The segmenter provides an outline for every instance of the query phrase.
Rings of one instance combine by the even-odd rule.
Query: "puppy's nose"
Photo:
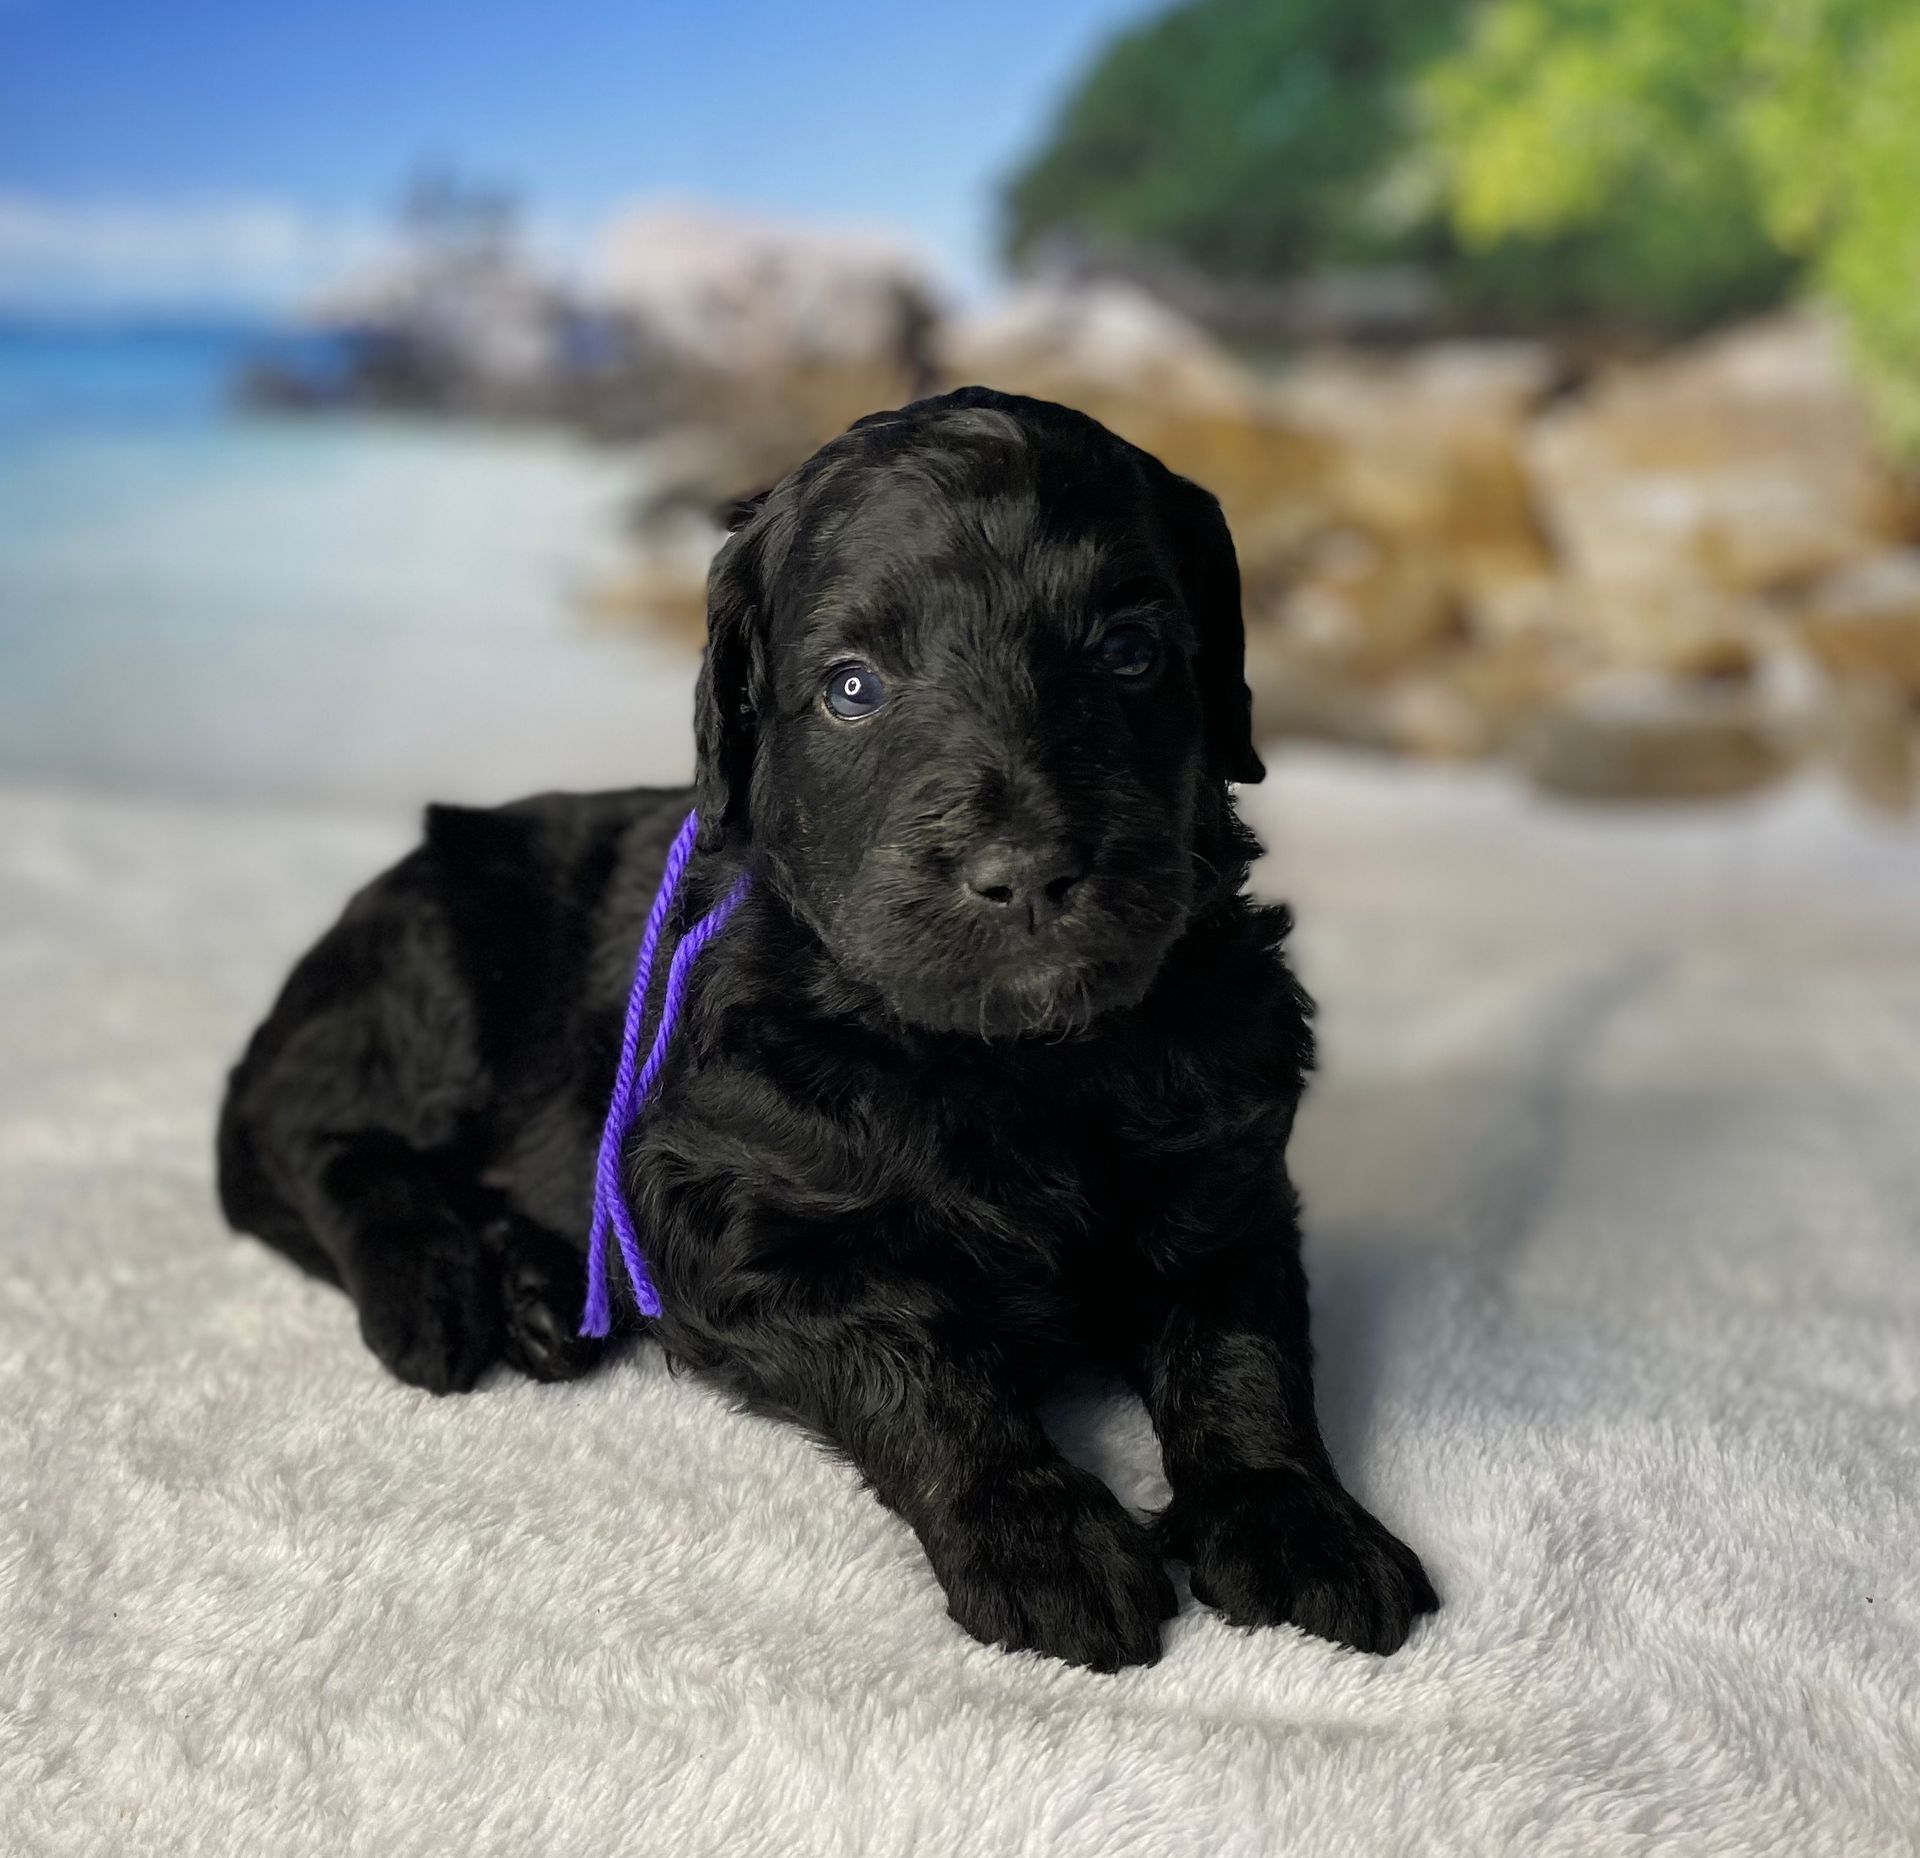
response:
[[[969,892],[1014,922],[1022,921],[1033,930],[1062,916],[1070,906],[1071,895],[1086,873],[1086,860],[1076,848],[1064,843],[1030,844],[999,841],[983,846],[966,861],[963,874]]]

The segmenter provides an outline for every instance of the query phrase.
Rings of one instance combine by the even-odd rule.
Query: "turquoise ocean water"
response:
[[[232,382],[246,362],[262,356],[297,357],[324,374],[331,345],[325,338],[247,322],[48,323],[0,319],[0,445],[80,427],[150,430],[216,418],[228,407]]]
[[[0,776],[334,800],[500,797],[529,788],[682,777],[692,668],[682,652],[594,629],[583,617],[583,594],[616,564],[620,513],[635,484],[631,461],[556,435],[349,416],[273,416],[235,411],[228,389],[240,363],[282,333],[229,325],[50,328],[0,324]]]

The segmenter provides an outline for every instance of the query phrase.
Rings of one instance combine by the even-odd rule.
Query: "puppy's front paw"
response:
[[[575,1378],[593,1367],[605,1353],[605,1343],[578,1333],[585,1296],[585,1267],[580,1254],[560,1239],[529,1225],[508,1223],[499,1234],[505,1322],[504,1354],[508,1363],[536,1381],[561,1381]]]
[[[1035,1488],[999,1491],[942,1530],[934,1550],[935,1568],[948,1597],[948,1612],[968,1633],[985,1643],[1038,1652],[1104,1673],[1158,1660],[1161,1622],[1175,1612],[1177,1601],[1156,1544],[1097,1478],[1065,1467]]]
[[[502,1316],[499,1265],[474,1235],[450,1225],[383,1234],[362,1244],[351,1278],[363,1337],[374,1354],[401,1380],[437,1394],[469,1391],[502,1350]]]
[[[1189,1496],[1178,1496],[1161,1521],[1168,1552],[1188,1561],[1193,1595],[1244,1627],[1292,1623],[1311,1633],[1370,1653],[1389,1654],[1405,1643],[1416,1617],[1437,1610],[1439,1601],[1417,1556],[1337,1485],[1300,1472],[1254,1472]]]

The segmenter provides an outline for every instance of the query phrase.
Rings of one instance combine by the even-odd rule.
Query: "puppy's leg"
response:
[[[361,1331],[376,1355],[402,1380],[439,1392],[466,1390],[504,1351],[521,1370],[548,1379],[579,1371],[593,1355],[570,1341],[584,1298],[579,1252],[514,1215],[480,1185],[482,1158],[498,1112],[498,1082],[486,1059],[489,1001],[479,993],[456,931],[448,857],[418,851],[364,890],[295,970],[231,1077],[219,1134],[220,1192],[228,1218],[345,1288],[359,1307]]]
[[[334,1261],[358,1308],[361,1333],[372,1352],[401,1380],[436,1393],[468,1391],[503,1351],[505,1324],[500,1261],[475,1230],[470,1210],[461,1208],[440,1163],[391,1134],[363,1133],[317,1146],[301,1197],[308,1224],[320,1245]]]
[[[374,1354],[401,1380],[437,1393],[465,1392],[499,1359],[532,1378],[548,1381],[576,1378],[600,1361],[605,1345],[576,1333],[585,1297],[585,1264],[577,1247],[515,1211],[485,1218],[463,1179],[462,1165],[413,1148],[391,1133],[366,1133],[308,1144],[301,1203],[307,1228],[358,1307],[361,1334]]]
[[[504,1352],[507,1363],[535,1380],[557,1381],[575,1378],[597,1364],[606,1349],[603,1342],[577,1334],[586,1292],[585,1263],[577,1246],[516,1212],[490,1222],[486,1235],[497,1248],[504,1309]]]
[[[939,1341],[930,1327],[878,1321],[775,1330],[761,1324],[728,1353],[733,1376],[748,1392],[825,1432],[848,1454],[881,1499],[913,1527],[946,1594],[950,1617],[980,1641],[1039,1652],[1102,1672],[1157,1660],[1161,1625],[1177,1604],[1158,1547],[1100,1480],[1063,1459],[1030,1410],[1009,1392],[990,1361]]]
[[[1286,1189],[1221,1245],[1175,1270],[1147,1353],[1145,1393],[1162,1444],[1173,1497],[1159,1524],[1169,1554],[1189,1563],[1194,1596],[1247,1627],[1290,1621],[1310,1632],[1372,1653],[1390,1653],[1405,1642],[1415,1618],[1439,1604],[1418,1557],[1343,1490],[1321,1439],[1313,1406],[1307,1294],[1290,1191]]]

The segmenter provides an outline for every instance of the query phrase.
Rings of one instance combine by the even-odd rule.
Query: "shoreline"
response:
[[[585,597],[619,563],[623,511],[636,486],[632,460],[563,435],[440,428],[390,420],[326,422],[218,418],[143,428],[76,426],[0,447],[0,768],[8,778],[378,804],[429,790],[453,799],[486,799],[533,787],[677,779],[689,752],[693,654],[670,641],[594,625]]]

